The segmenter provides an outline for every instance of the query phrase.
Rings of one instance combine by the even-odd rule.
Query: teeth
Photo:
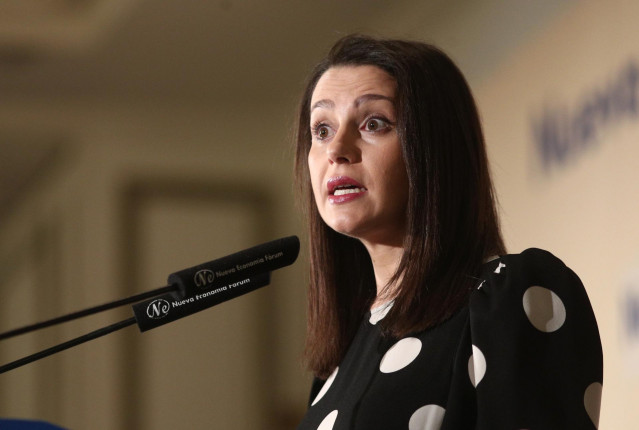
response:
[[[337,189],[334,191],[334,195],[337,196],[344,195],[348,194],[355,193],[363,192],[365,190],[361,188],[348,188],[346,189]]]

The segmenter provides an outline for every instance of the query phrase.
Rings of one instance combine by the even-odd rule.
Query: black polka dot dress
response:
[[[482,275],[466,306],[453,317],[435,328],[398,340],[384,339],[377,324],[393,305],[383,306],[366,315],[344,359],[327,380],[316,380],[313,385],[309,410],[297,430],[382,430],[397,429],[420,430],[542,430],[597,429],[602,386],[602,350],[596,321],[583,285],[577,276],[551,253],[537,249],[529,249],[520,254],[504,256],[485,264]]]

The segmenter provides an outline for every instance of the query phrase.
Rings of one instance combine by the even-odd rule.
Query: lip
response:
[[[328,199],[331,204],[337,204],[349,202],[363,196],[367,191],[366,187],[354,179],[347,176],[337,176],[331,178],[327,181]],[[339,195],[334,194],[337,189],[345,186],[349,186],[360,189],[360,191]]]

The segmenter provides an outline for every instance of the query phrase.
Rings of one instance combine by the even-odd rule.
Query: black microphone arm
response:
[[[271,271],[293,264],[299,254],[300,244],[297,236],[290,236],[275,240],[205,263],[173,273],[168,278],[167,286],[55,318],[8,331],[0,334],[0,340],[6,339],[132,303],[134,317],[124,320],[7,364],[0,366],[0,374],[113,332],[137,323],[141,332],[163,325],[247,293],[269,284]]]

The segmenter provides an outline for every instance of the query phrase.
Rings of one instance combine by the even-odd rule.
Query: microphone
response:
[[[300,245],[298,236],[289,236],[258,245],[212,261],[173,273],[168,278],[168,285],[178,287],[181,297],[188,297],[241,280],[290,265],[295,261],[299,253]]]
[[[136,322],[141,332],[163,325],[247,293],[270,284],[270,271],[292,264],[298,256],[300,245],[297,236],[290,236],[260,245],[205,263],[173,273],[168,278],[169,286],[176,287],[178,291],[165,294],[136,304],[132,306]]]

